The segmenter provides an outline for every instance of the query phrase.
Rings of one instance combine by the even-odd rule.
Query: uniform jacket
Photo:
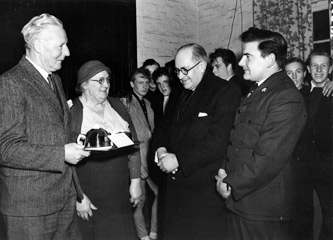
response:
[[[65,151],[64,146],[69,140],[69,109],[64,95],[60,78],[54,75],[55,85],[59,99],[42,76],[24,56],[17,65],[0,77],[0,171],[0,209],[3,214],[15,216],[37,216],[49,214],[61,210],[67,200],[73,182],[73,178],[77,179],[75,169],[65,162]]]
[[[258,220],[264,221],[289,220],[291,216],[292,190],[292,178],[290,166],[290,160],[296,143],[304,126],[306,119],[306,113],[303,98],[283,70],[272,75],[255,90],[250,97],[243,99],[237,111],[230,139],[226,161],[227,177],[223,180],[230,185],[232,190],[232,194],[227,200],[227,207],[235,213],[247,219]]]

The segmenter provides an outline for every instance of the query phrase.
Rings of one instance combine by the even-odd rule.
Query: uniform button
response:
[[[232,141],[229,141],[229,145],[231,146],[232,145]]]
[[[248,120],[249,125],[251,123],[253,122],[250,120]]]
[[[237,113],[238,112],[239,115],[242,111],[241,110],[241,109],[238,109]]]

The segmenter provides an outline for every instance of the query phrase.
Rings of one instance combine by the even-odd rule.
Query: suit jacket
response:
[[[171,116],[174,114],[175,110],[175,105],[181,93],[182,89],[182,87],[174,86],[171,91],[169,97],[168,101],[165,107],[164,114],[163,112],[163,108],[164,96],[161,94],[156,97],[154,102],[151,103],[151,106],[154,112],[154,120],[155,126],[157,126],[161,119],[166,116]]]
[[[244,80],[244,79],[241,78],[237,75],[233,75],[229,80],[229,81],[234,83],[235,84],[239,87],[240,87],[243,96],[246,96],[249,90],[250,86],[249,82]]]
[[[64,94],[60,78],[56,76],[54,77],[55,85],[59,99],[42,76],[24,56],[15,67],[0,76],[0,155],[0,210],[4,215],[21,216],[39,216],[53,213],[61,210],[67,200],[73,181],[76,177],[74,168],[66,163],[64,146],[69,140],[69,111]]]
[[[155,149],[162,146],[167,148],[168,152],[175,154],[179,164],[178,171],[174,174],[170,173],[166,175],[166,184],[163,190],[165,201],[163,219],[164,239],[220,239],[223,234],[225,225],[223,207],[223,202],[216,193],[215,186],[216,182],[214,177],[221,166],[223,157],[225,157],[231,128],[235,114],[235,111],[239,104],[241,96],[241,91],[235,85],[220,79],[207,70],[198,86],[192,94],[184,111],[178,114],[182,98],[181,96],[176,107],[176,112],[172,118],[164,118],[160,124],[155,128],[153,143]]]
[[[268,221],[282,221],[291,219],[292,207],[292,179],[290,162],[294,148],[306,121],[306,113],[303,98],[284,71],[280,71],[272,75],[255,90],[250,97],[243,99],[237,111],[230,139],[226,161],[227,176],[223,181],[231,186],[232,194],[227,200],[226,204],[230,210],[244,218],[253,220]]]
[[[152,133],[154,129],[154,114],[152,109],[148,100],[143,98],[144,101],[146,106],[149,124],[147,121],[141,106],[138,100],[134,94],[136,93],[133,93],[131,102],[129,105],[129,109],[128,111],[131,118],[138,137],[138,140],[143,142],[140,145],[141,164],[147,168],[147,161]]]

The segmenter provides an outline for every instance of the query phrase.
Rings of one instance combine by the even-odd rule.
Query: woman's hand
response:
[[[77,215],[83,219],[84,220],[88,220],[90,219],[88,218],[93,216],[93,214],[92,210],[97,210],[97,209],[92,203],[88,197],[84,194],[83,193],[83,198],[81,203],[77,202],[76,203],[76,207]]]
[[[141,199],[142,191],[140,185],[140,178],[134,178],[136,179],[131,179],[131,182],[129,190],[130,196],[130,201],[133,205],[133,207],[136,207],[139,203]]]

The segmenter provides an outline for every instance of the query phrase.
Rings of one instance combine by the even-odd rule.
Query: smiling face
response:
[[[304,77],[306,76],[306,72],[301,63],[297,62],[291,62],[285,66],[285,70],[287,74],[292,80],[297,88],[297,89],[301,89],[303,84],[304,84]]]
[[[169,80],[168,76],[163,75],[161,76],[160,77],[156,79],[156,83],[159,90],[164,96],[169,96],[171,91],[170,85],[169,84]]]
[[[200,61],[193,59],[192,58],[192,50],[189,48],[182,50],[178,52],[175,58],[175,67],[179,69],[184,68],[188,70],[191,69],[188,73],[187,75],[183,74],[180,70],[178,77],[184,88],[189,90],[193,90],[198,86],[202,79],[205,72],[206,66],[204,61],[202,61],[197,66],[196,64]]]
[[[105,101],[107,99],[110,87],[110,83],[108,81],[104,80],[101,85],[98,81],[94,81],[94,80],[98,80],[103,77],[104,78],[108,78],[109,76],[108,72],[107,71],[103,71],[95,75],[90,79],[88,81],[84,82],[82,86],[83,90],[83,95],[87,97],[89,102],[90,101],[91,101],[95,103],[101,103]]]
[[[313,80],[316,84],[320,84],[324,83],[324,81],[328,79],[328,75],[332,72],[332,66],[330,66],[328,57],[323,55],[315,55],[311,57],[310,65],[308,66],[308,70],[310,73]]]
[[[40,39],[36,40],[37,54],[38,61],[41,66],[45,71],[49,72],[53,72],[61,69],[61,64],[65,57],[71,55],[67,46],[67,36],[65,31],[62,27],[50,25],[41,33]]]
[[[244,72],[243,76],[245,80],[249,80],[253,81],[258,82],[266,78],[267,76],[267,61],[266,57],[262,57],[260,52],[258,48],[259,42],[254,41],[256,42],[252,42],[244,43],[243,50],[243,55],[239,63],[239,66],[243,68]]]

